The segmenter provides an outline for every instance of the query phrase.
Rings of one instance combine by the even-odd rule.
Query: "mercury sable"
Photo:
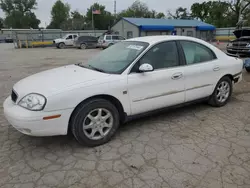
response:
[[[25,134],[35,136],[44,136],[65,135],[71,131],[79,143],[89,146],[97,146],[108,142],[116,132],[120,124],[132,117],[164,108],[202,99],[206,99],[210,105],[217,107],[224,106],[230,99],[234,84],[242,80],[243,60],[228,56],[223,52],[209,43],[196,38],[180,36],[151,36],[131,39],[116,44],[98,54],[87,62],[65,66],[42,72],[25,78],[14,85],[11,95],[4,101],[4,110],[5,116],[11,125],[19,131]]]

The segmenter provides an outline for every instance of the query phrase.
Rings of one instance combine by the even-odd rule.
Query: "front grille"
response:
[[[232,46],[241,47],[247,47],[245,46],[249,43],[245,42],[234,42],[233,41]]]
[[[11,98],[14,103],[16,102],[18,97],[15,91],[13,90],[12,89]]]

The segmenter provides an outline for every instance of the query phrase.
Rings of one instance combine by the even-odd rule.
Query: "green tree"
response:
[[[66,24],[65,25],[67,26],[65,26],[67,30],[83,30],[85,26],[85,20],[84,16],[80,14],[77,10],[74,11],[69,14],[71,15]]]
[[[250,1],[250,0],[236,0],[228,3],[231,11],[232,11],[231,20],[233,25],[236,25],[238,22],[240,18],[240,15],[242,15],[242,17],[245,17],[246,13],[247,15],[249,11]]]
[[[6,15],[5,22],[6,27],[19,28],[38,28],[40,23],[40,21],[32,11],[36,9],[37,4],[36,0],[0,0],[0,6],[3,11],[5,14]]]
[[[194,18],[202,20],[200,21],[205,21],[208,17],[210,8],[209,3],[205,2],[201,3],[194,3],[191,7],[191,16]]]
[[[150,11],[147,5],[147,4],[144,3],[139,1],[140,0],[136,0],[132,5],[125,10],[124,9],[121,13],[120,12],[118,16],[121,17],[139,17],[137,18],[144,17],[146,18],[155,17],[156,13],[155,11]]]
[[[0,29],[3,28],[4,28],[4,19],[2,18],[0,18]]]
[[[156,17],[157,18],[165,18],[166,17],[164,13],[161,12],[157,14]]]
[[[169,17],[175,19],[190,19],[191,17],[190,13],[189,13],[187,9],[188,8],[178,7],[173,15],[170,11],[169,13]]]
[[[114,16],[109,12],[105,10],[105,6],[104,6],[100,4],[96,3],[91,6],[91,7],[87,9],[86,20],[87,24],[88,24],[87,28],[90,29],[92,28],[92,11],[93,9],[98,10],[100,10],[101,14],[100,15],[96,14],[93,15],[94,25],[95,29],[105,30],[110,28],[111,26],[114,22]]]
[[[68,29],[64,27],[68,26],[67,25],[68,20],[70,17],[70,8],[69,4],[65,3],[65,5],[61,0],[57,0],[53,6],[51,12],[51,21],[48,27],[46,28],[55,29]]]

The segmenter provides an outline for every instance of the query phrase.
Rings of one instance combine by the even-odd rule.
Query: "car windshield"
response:
[[[114,74],[121,74],[138,56],[140,54],[146,49],[149,44],[144,42],[132,41],[123,41],[125,42],[120,42],[113,45],[105,50],[101,52],[96,56],[91,59],[87,62],[78,64],[80,66],[102,72]]]
[[[61,38],[65,39],[70,35],[65,35]]]

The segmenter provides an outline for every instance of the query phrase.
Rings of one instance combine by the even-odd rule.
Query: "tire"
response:
[[[80,49],[86,49],[87,48],[86,44],[82,43],[84,44],[81,44]]]
[[[230,99],[232,94],[233,88],[232,84],[232,80],[227,76],[226,76],[222,78],[221,78],[217,84],[213,93],[210,97],[209,101],[207,102],[212,106],[217,107],[221,107],[226,105]],[[221,93],[223,94],[218,94]]]
[[[250,72],[250,67],[247,67],[245,68],[247,72]]]
[[[112,43],[107,46],[110,47],[114,44]]]
[[[91,147],[102,145],[106,143],[111,140],[111,139],[115,134],[119,126],[120,122],[119,113],[115,106],[110,102],[106,100],[102,99],[94,99],[84,103],[80,104],[77,108],[73,114],[70,122],[71,130],[74,136],[79,143],[86,146]],[[103,135],[101,135],[100,130],[102,130]],[[99,113],[102,115],[98,118]],[[109,113],[110,117],[107,117]],[[106,119],[103,118],[106,116]],[[85,129],[82,127],[86,127]]]
[[[64,49],[65,48],[65,44],[63,43],[59,43],[58,46],[60,49]]]

